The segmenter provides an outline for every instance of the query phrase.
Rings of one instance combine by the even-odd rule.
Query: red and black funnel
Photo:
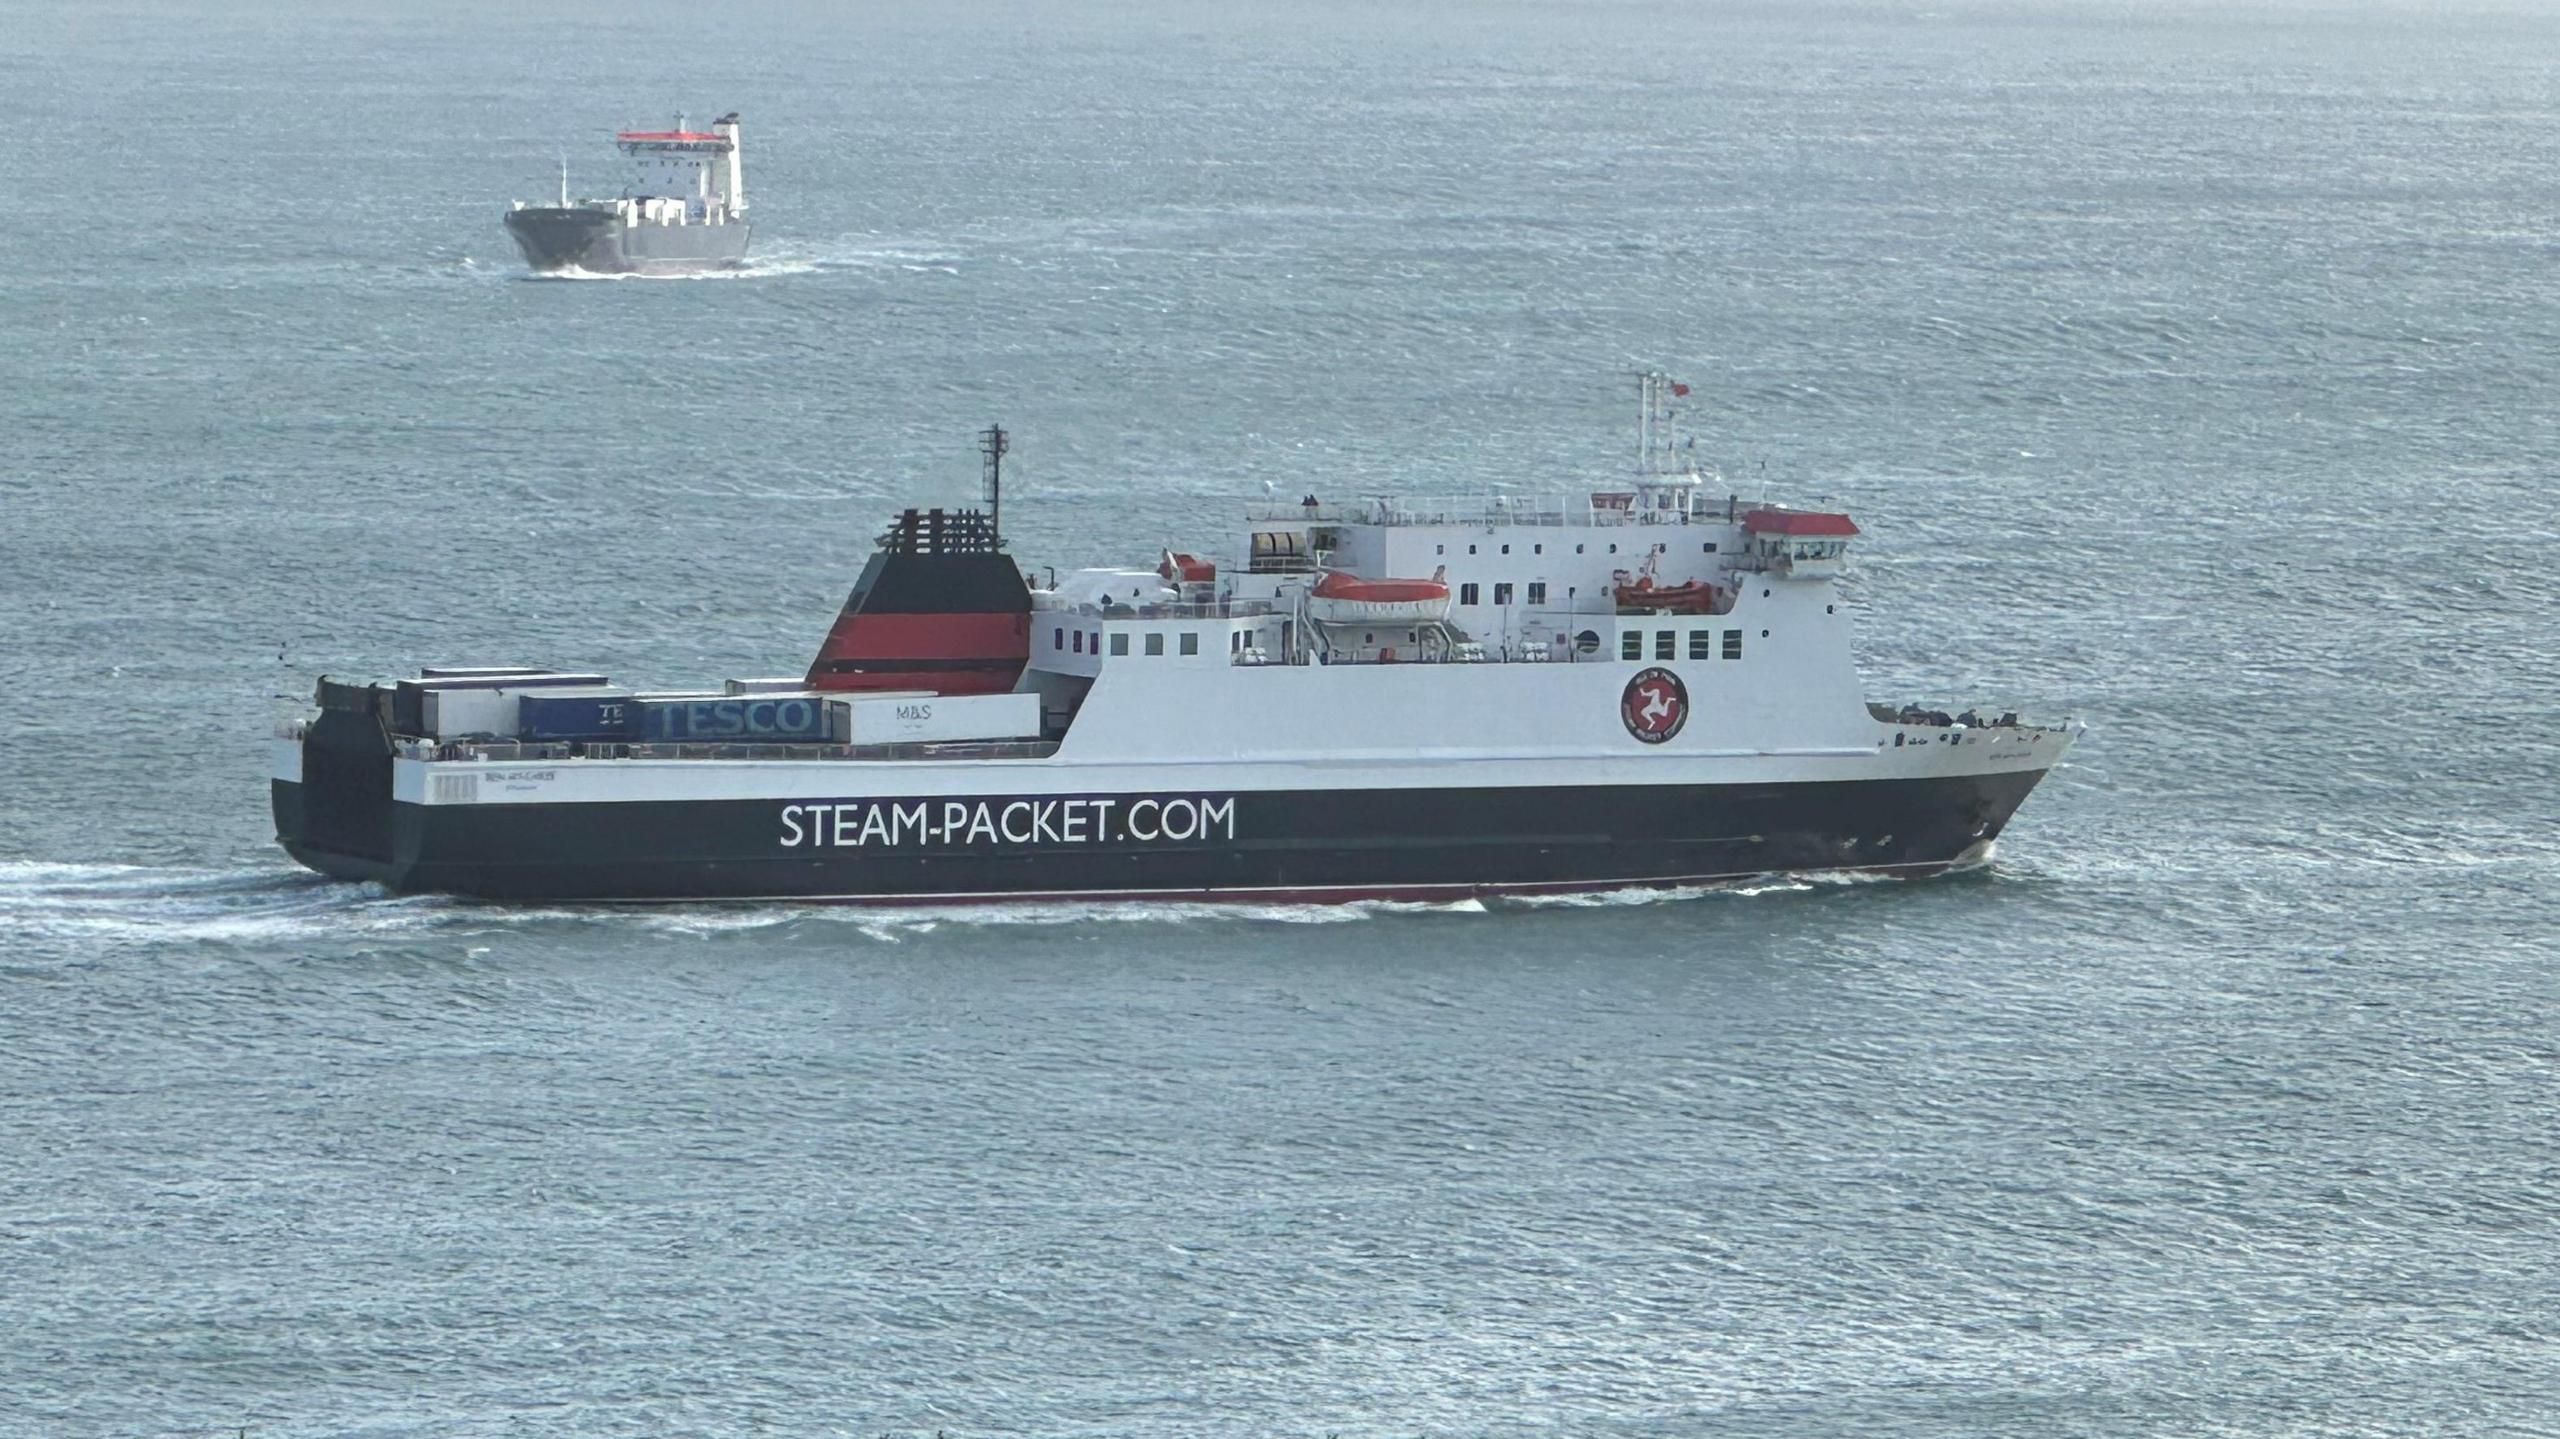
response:
[[[1001,551],[993,519],[981,511],[947,511],[907,509],[881,537],[806,677],[811,689],[830,691],[922,690],[946,694],[1002,693],[1013,690],[1029,655],[1029,591],[1022,575]]]

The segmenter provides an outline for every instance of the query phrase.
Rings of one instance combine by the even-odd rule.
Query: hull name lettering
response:
[[[921,846],[970,847],[1106,844],[1155,844],[1231,841],[1236,837],[1236,799],[1232,795],[1089,798],[961,799],[933,801],[865,800],[786,804],[780,809],[778,843],[783,848],[895,848]]]

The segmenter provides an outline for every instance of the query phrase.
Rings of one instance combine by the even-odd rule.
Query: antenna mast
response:
[[[1678,430],[1676,400],[1689,394],[1689,386],[1674,381],[1661,370],[1639,372],[1639,477],[1693,475],[1696,470],[1693,439],[1684,443]]]
[[[984,460],[983,497],[988,507],[990,531],[997,543],[1001,544],[1000,507],[1001,503],[1001,469],[1003,458],[1009,449],[1009,435],[1000,425],[992,425],[979,434],[979,444]]]

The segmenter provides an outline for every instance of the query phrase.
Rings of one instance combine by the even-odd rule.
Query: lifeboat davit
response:
[[[1430,579],[1366,579],[1339,571],[1327,571],[1308,594],[1307,609],[1311,619],[1327,624],[1408,624],[1446,620],[1450,605],[1450,590],[1444,579],[1445,567]]]
[[[1680,614],[1722,614],[1727,608],[1721,587],[1702,581],[1658,587],[1649,574],[1628,579],[1622,572],[1613,592],[1619,609]]]

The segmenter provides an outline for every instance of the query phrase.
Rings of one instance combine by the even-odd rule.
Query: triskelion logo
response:
[[[1689,711],[1689,702],[1683,682],[1669,670],[1657,667],[1640,671],[1627,684],[1622,694],[1621,715],[1626,728],[1636,739],[1649,744],[1662,744],[1675,736],[1683,726]]]

